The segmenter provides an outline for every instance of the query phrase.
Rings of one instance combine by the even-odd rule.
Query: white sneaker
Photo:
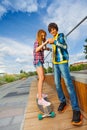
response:
[[[42,96],[43,98],[47,98],[48,96],[48,95],[43,93]]]
[[[47,98],[48,96],[48,95],[43,93],[42,96],[42,98]],[[37,97],[38,99],[38,95],[37,93]]]
[[[47,101],[42,98],[43,99],[38,99],[38,104],[41,105],[46,106],[50,106],[51,104],[51,103]]]

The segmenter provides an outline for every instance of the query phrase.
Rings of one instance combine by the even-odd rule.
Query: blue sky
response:
[[[77,24],[86,16],[87,16],[87,1],[85,0],[57,0],[0,0],[0,74],[1,72],[10,73],[19,73],[21,69],[27,72],[35,70],[34,66],[33,65],[33,45],[36,38],[36,34],[39,29],[43,29],[46,30],[47,34],[47,38],[52,36],[48,33],[47,27],[50,22],[55,22],[58,24],[59,28],[59,32],[63,32],[65,35]],[[85,43],[86,45],[85,40],[87,37],[87,20],[85,20],[80,26],[67,37],[67,41],[69,54],[70,59],[69,62],[70,64],[81,61],[85,61],[83,50],[84,50],[83,46]],[[51,61],[51,53],[46,60]],[[48,53],[49,52],[45,52],[45,57]],[[47,66],[47,64],[44,65]]]

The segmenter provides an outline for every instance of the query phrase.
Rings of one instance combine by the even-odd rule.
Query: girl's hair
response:
[[[41,34],[44,33],[46,37],[47,33],[42,29],[40,29],[37,33],[36,39],[37,39],[39,45],[43,44],[42,43],[42,41],[45,42],[46,39],[43,40],[45,41],[43,41],[42,38]]]
[[[58,27],[56,23],[51,23],[48,25],[48,29],[49,33],[51,32],[51,28],[55,28],[58,32]]]

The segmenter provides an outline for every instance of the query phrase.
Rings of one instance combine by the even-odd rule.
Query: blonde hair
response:
[[[44,43],[46,39],[44,39],[44,42],[42,39],[41,34],[44,33],[46,37],[47,33],[42,29],[40,29],[37,33],[36,39],[37,39],[39,45],[43,44],[42,43],[42,40]]]

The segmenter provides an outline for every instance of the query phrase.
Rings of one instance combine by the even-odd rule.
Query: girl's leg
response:
[[[42,90],[44,78],[44,71],[42,66],[37,67],[36,69],[38,76],[39,80],[38,78],[38,98],[41,99],[42,97]]]
[[[44,79],[44,70],[42,66],[41,66],[37,67],[36,71],[37,69],[38,79],[39,77],[38,84],[38,104],[41,105],[48,106],[52,103],[46,101],[46,99],[45,101],[43,97],[42,96],[42,92]]]

